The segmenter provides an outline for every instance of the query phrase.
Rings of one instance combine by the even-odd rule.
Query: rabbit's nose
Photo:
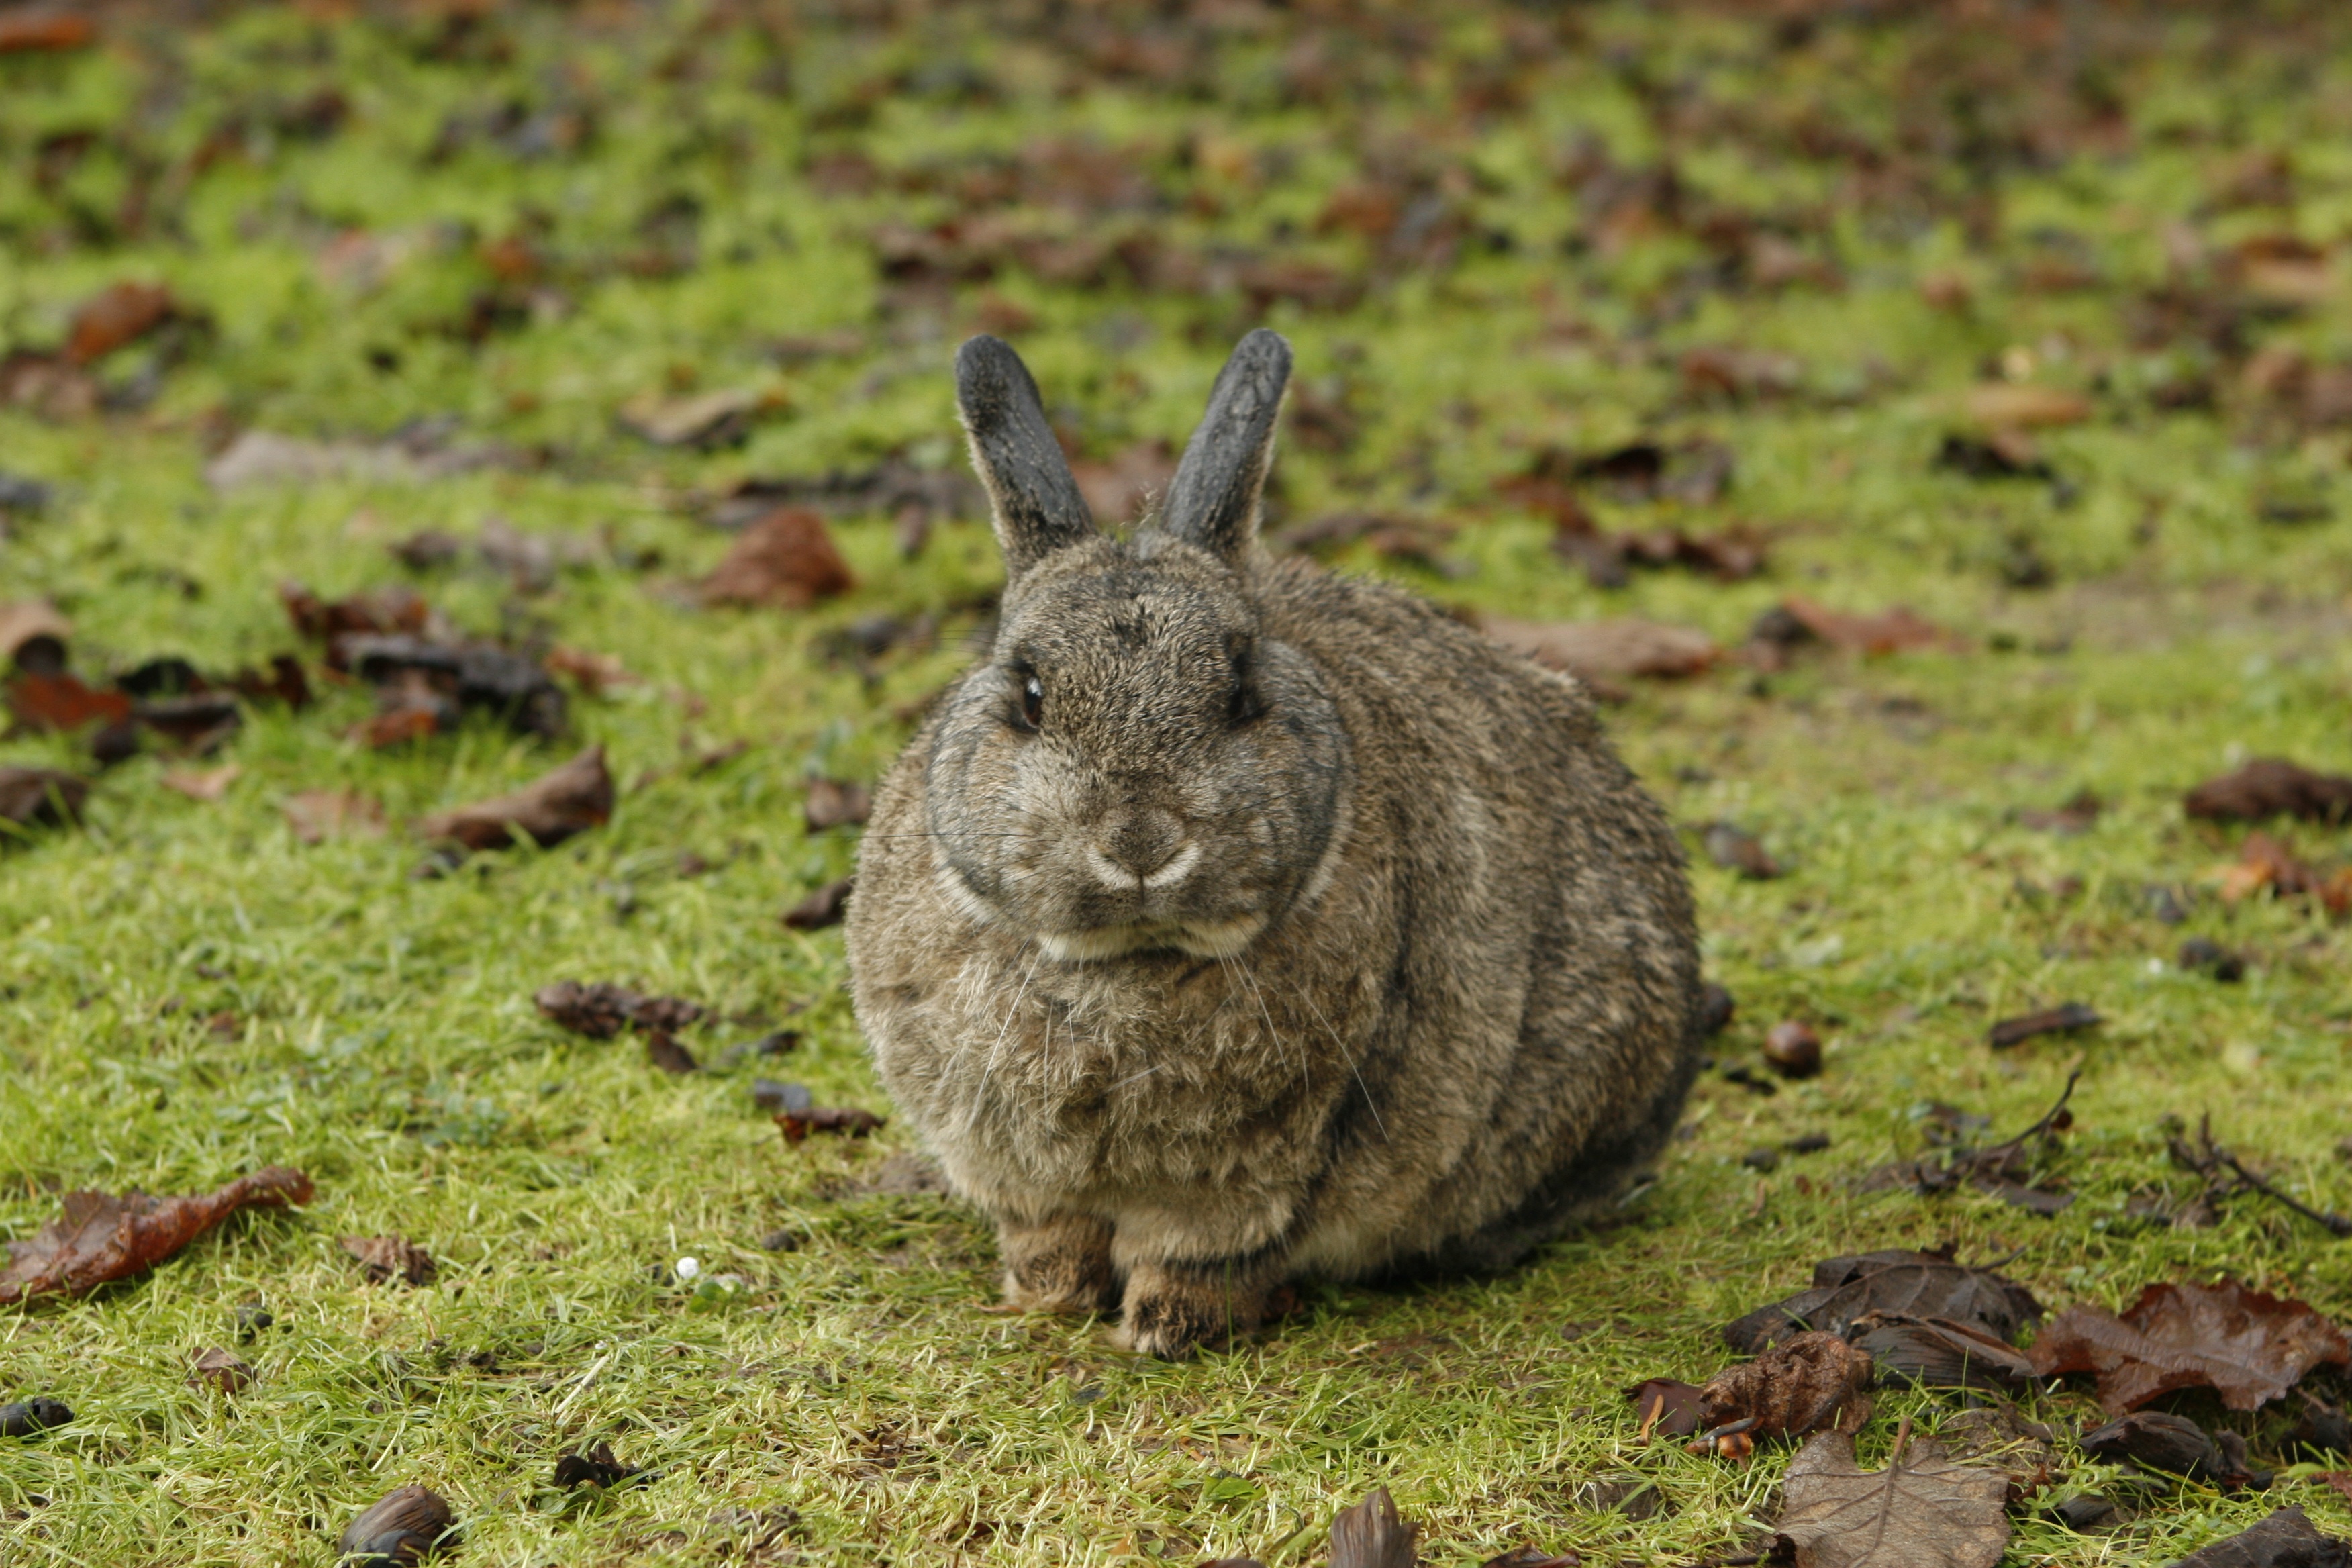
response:
[[[1097,876],[1106,885],[1123,891],[1162,887],[1181,878],[1199,857],[1199,846],[1184,839],[1182,825],[1169,814],[1159,811],[1135,812],[1108,825],[1097,844],[1090,846],[1087,858]]]

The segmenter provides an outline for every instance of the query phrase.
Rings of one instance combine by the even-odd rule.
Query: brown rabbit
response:
[[[1097,531],[1045,419],[1035,383],[1005,343],[976,337],[957,356],[959,403],[1010,575],[993,651],[947,692],[879,789],[846,927],[857,1014],[891,1093],[961,1190],[995,1220],[1013,1304],[1082,1313],[1122,1306],[1129,1344],[1168,1357],[1257,1323],[1269,1289],[1287,1278],[1506,1267],[1624,1187],[1673,1128],[1698,1061],[1696,941],[1681,850],[1661,812],[1604,742],[1587,695],[1407,594],[1269,557],[1257,543],[1259,500],[1291,356],[1282,337],[1253,331],[1226,365],[1157,515],[1126,541]]]

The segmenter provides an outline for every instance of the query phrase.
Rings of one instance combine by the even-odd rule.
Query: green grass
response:
[[[2276,346],[2326,363],[2352,349],[2352,59],[2341,21],[2283,12],[2266,26],[2080,15],[2126,133],[2025,158],[2000,139],[2070,122],[2060,45],[1928,16],[1823,27],[1807,42],[1698,11],[1581,6],[1554,21],[1474,6],[1420,40],[1323,41],[1339,86],[1299,86],[1313,23],[1281,17],[1219,33],[1196,79],[1103,80],[1084,17],[1061,29],[984,25],[963,12],[887,26],[813,16],[765,38],[728,10],[514,9],[426,58],[441,25],[409,15],[325,24],[272,9],[176,31],[125,12],[103,49],[62,58],[0,57],[0,344],[47,345],[94,289],[124,276],[166,280],[215,326],[140,412],[54,425],[0,409],[0,468],[52,481],[58,499],[0,539],[0,599],[45,595],[71,613],[87,671],[125,668],[157,652],[232,667],[292,646],[273,589],[413,582],[463,626],[496,632],[504,580],[472,570],[415,577],[384,544],[423,527],[608,536],[638,561],[572,572],[523,607],[557,642],[617,655],[645,680],[575,714],[625,793],[608,827],[550,851],[481,857],[441,879],[409,876],[423,854],[399,825],[512,786],[569,754],[486,726],[391,753],[346,732],[370,710],[337,688],[320,710],[254,713],[224,757],[244,770],[224,800],[198,805],[162,787],[164,759],[106,773],[86,822],[0,851],[0,1235],[29,1236],[62,1188],[204,1188],[274,1162],[315,1178],[318,1201],[240,1217],[142,1280],[0,1315],[0,1398],[64,1398],[72,1426],[0,1450],[0,1563],[320,1563],[357,1508],[406,1480],[456,1505],[470,1564],[711,1562],[793,1519],[759,1560],[1094,1563],[1248,1552],[1318,1563],[1331,1511],[1377,1484],[1423,1525],[1433,1563],[1471,1563],[1523,1541],[1592,1562],[1676,1563],[1746,1549],[1776,1511],[1777,1448],[1745,1468],[1637,1446],[1622,1389],[1727,1360],[1717,1328],[1801,1281],[1818,1258],[1871,1247],[1952,1242],[2053,1302],[2129,1300],[2145,1281],[2229,1274],[2352,1316],[2352,1256],[2314,1226],[2251,1199],[2204,1231],[2150,1226],[2125,1213],[2134,1194],[2190,1179],[2168,1168],[2162,1120],[2211,1112],[2215,1131],[2310,1203],[2352,1210],[2352,1168],[2339,1154],[2352,1012],[2345,928],[2302,904],[2216,897],[2236,833],[2189,823],[2180,792],[2247,754],[2352,772],[2352,523],[2257,521],[2265,495],[2344,495],[2346,435],[2284,426],[2241,387],[2244,353]],[[1336,312],[1276,305],[1305,384],[1353,409],[1350,448],[1286,448],[1278,510],[1301,521],[1342,507],[1442,515],[1463,525],[1445,577],[1357,555],[1450,604],[1550,618],[1643,613],[1734,641],[1788,593],[1863,611],[1903,602],[1954,629],[1964,646],[1870,662],[1811,655],[1758,679],[1739,667],[1652,685],[1608,721],[1677,819],[1760,830],[1789,876],[1766,884],[1696,867],[1710,971],[1738,994],[1727,1063],[1782,1016],[1813,1020],[1828,1071],[1761,1099],[1711,1074],[1694,1096],[1689,1134],[1619,1222],[1513,1275],[1402,1292],[1316,1286],[1263,1338],[1182,1366],[1135,1362],[1101,1326],[1003,1314],[994,1305],[992,1239],[956,1205],[856,1194],[901,1131],[788,1149],[754,1108],[750,1067],[672,1078],[627,1039],[563,1035],[530,1004],[557,979],[619,980],[712,1005],[688,1043],[708,1062],[773,1027],[799,1029],[799,1054],[756,1068],[884,1110],[846,1001],[839,932],[788,931],[777,915],[847,872],[852,830],[805,833],[800,782],[877,775],[963,657],[971,609],[948,612],[932,647],[888,655],[871,681],[826,656],[849,620],[971,604],[998,572],[984,527],[944,525],[912,563],[882,517],[838,525],[863,585],[804,615],[682,608],[678,585],[718,558],[694,497],[749,474],[955,459],[947,358],[992,291],[1036,318],[1013,336],[1096,455],[1183,435],[1232,338],[1254,318],[1239,293],[1088,289],[1013,270],[931,301],[893,295],[876,274],[866,230],[886,217],[930,222],[949,197],[820,194],[809,157],[854,150],[888,170],[1092,135],[1131,153],[1172,209],[1148,220],[1171,245],[1239,245],[1371,268],[1365,242],[1316,232],[1328,194],[1362,168],[1423,168],[1467,228],[1507,232],[1443,264],[1375,273],[1361,303]],[[1763,578],[1729,585],[1649,573],[1604,593],[1546,550],[1546,526],[1496,500],[1492,484],[1547,442],[1588,451],[1649,430],[1731,445],[1738,480],[1722,503],[1680,510],[1598,504],[1611,527],[1748,520],[1775,535]],[[1781,292],[1696,284],[1686,232],[1564,249],[1592,213],[1560,182],[1578,133],[1636,167],[1672,142],[1695,202],[1786,216],[1844,279]],[[543,449],[545,467],[412,485],[211,492],[205,443],[230,425],[363,437],[419,416]],[[2291,229],[2338,252],[2333,294],[2221,351],[2134,341],[2132,300],[2166,281],[2166,225],[2219,247]],[[2081,1195],[2054,1219],[1973,1193],[1926,1199],[1855,1192],[1853,1178],[1923,1145],[1922,1108],[1944,1100],[2021,1128],[2083,1067],[2074,1130],[2052,1166]],[[1933,470],[1953,397],[2007,349],[2092,392],[2091,421],[2044,436],[2075,496]],[[2352,1531],[2343,1500],[2304,1478],[2266,1495],[2163,1497],[2112,1534],[2021,1512],[2011,1562],[2163,1563],[2286,1501]],[[709,457],[654,451],[614,431],[628,397],[688,382],[777,391],[790,409]],[[574,154],[423,156],[449,113],[479,115],[511,96],[593,109],[597,137]],[[438,326],[494,284],[478,243],[520,233],[548,257],[543,315],[473,347]],[[1685,347],[1727,342],[1794,355],[1803,389],[1781,402],[1691,405],[1676,393]],[[1901,149],[1916,196],[1857,205],[1843,163],[1790,153],[1772,131],[1810,116]],[[611,267],[646,210],[677,193],[701,201],[699,266],[642,279]],[[381,798],[394,831],[305,847],[282,823],[289,794],[349,786]],[[234,1398],[186,1383],[189,1359],[231,1342],[238,1303],[259,1298],[281,1325],[243,1349],[260,1374]],[[362,1283],[336,1243],[398,1232],[441,1262],[439,1283],[417,1291]],[[556,1457],[594,1438],[659,1474],[642,1489],[566,1497],[551,1489]],[[406,236],[414,253],[369,290],[323,278],[317,253],[346,229]],[[2096,1035],[1992,1054],[1990,1020],[2067,999],[2097,1006]],[[2213,201],[2235,159],[2292,149],[2293,209]],[[2037,292],[2022,269],[2059,225],[2104,281]],[[2181,1407],[2284,1462],[2292,1410],[2229,1415],[2209,1398]],[[271,131],[272,108],[332,85],[352,117],[333,136]],[[2087,786],[2109,804],[2089,833],[2059,839],[2016,823]],[[2217,409],[2166,412],[2147,389],[2176,367],[2210,367]],[[861,352],[779,366],[763,345],[848,325]],[[2242,985],[2170,963],[2184,936],[2244,952]],[[1972,123],[1996,150],[1968,174],[1957,102],[1923,82],[1982,82]],[[1902,1410],[1931,1426],[1955,1406],[1896,1394],[1863,1439],[1882,1455]],[[743,1279],[732,1296],[695,1296],[675,1272],[680,1256]],[[79,160],[36,178],[41,138],[101,133]],[[1942,312],[1917,288],[1956,268],[1976,289],[1963,314]],[[1830,1150],[1750,1171],[1748,1151],[1824,1131]],[[2070,1431],[2096,1408],[2078,1387],[2031,1402]],[[0,761],[70,763],[66,740],[18,735]],[[1664,1505],[1639,1520],[1601,1506],[1630,1477]],[[2352,839],[2315,826],[2283,832],[2331,865]],[[141,171],[158,171],[143,230],[118,222]],[[2006,586],[2021,542],[2053,585]],[[2154,918],[2146,889],[2181,889],[2184,926]],[[681,749],[751,748],[702,775]],[[231,150],[173,183],[217,128]]]

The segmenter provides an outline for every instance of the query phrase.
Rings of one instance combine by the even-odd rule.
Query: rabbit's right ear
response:
[[[994,527],[1011,578],[1017,578],[1050,552],[1089,537],[1096,531],[1093,519],[1045,416],[1037,384],[1012,347],[993,336],[979,335],[964,342],[956,358],[956,377],[960,417],[968,436],[973,466],[990,495]]]

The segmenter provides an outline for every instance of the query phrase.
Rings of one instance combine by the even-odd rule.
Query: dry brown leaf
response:
[[[174,769],[165,772],[161,780],[163,786],[199,803],[218,802],[243,772],[242,766],[234,763],[209,769]]]
[[[1749,1313],[1724,1328],[1724,1338],[1733,1348],[1752,1353],[1794,1333],[1810,1329],[1843,1333],[1855,1321],[1873,1311],[1949,1319],[1975,1326],[2004,1342],[2041,1316],[2041,1306],[2027,1289],[1992,1270],[1958,1265],[1948,1255],[1903,1249],[1830,1258],[1815,1266],[1812,1288]]]
[[[707,1016],[707,1009],[686,999],[669,996],[648,996],[606,983],[584,984],[566,980],[542,988],[534,994],[534,1004],[541,1014],[563,1027],[596,1039],[609,1039],[628,1025],[651,1032],[666,1032],[687,1028]]]
[[[342,1249],[359,1262],[370,1282],[381,1284],[397,1279],[414,1288],[432,1284],[437,1277],[437,1265],[426,1251],[402,1237],[387,1235],[370,1237],[347,1237],[340,1239]]]
[[[1706,635],[1693,628],[1631,617],[1589,622],[1537,623],[1499,616],[1485,616],[1480,623],[1486,634],[1503,646],[1543,666],[1590,680],[1629,676],[1685,677],[1702,672],[1717,660],[1720,651]]]
[[[400,1487],[362,1512],[344,1531],[338,1544],[339,1562],[409,1568],[453,1544],[451,1510],[446,1500],[425,1487],[412,1484]]]
[[[2255,822],[2284,815],[2313,822],[2336,823],[2352,819],[2352,776],[2324,774],[2281,758],[2264,758],[2250,761],[2232,773],[2205,782],[2188,792],[2183,805],[2188,816],[2210,820]]]
[[[47,1224],[31,1241],[9,1243],[10,1263],[0,1274],[0,1305],[47,1293],[79,1294],[153,1268],[240,1207],[304,1205],[315,1195],[310,1179],[300,1171],[273,1165],[230,1183],[212,1194],[159,1198],[133,1190],[120,1196],[87,1190],[66,1194],[59,1218]]]
[[[867,787],[860,784],[819,777],[809,780],[804,804],[804,816],[809,832],[819,832],[837,826],[864,824],[871,811],[871,795]]]
[[[0,663],[12,662],[26,672],[54,675],[62,669],[72,631],[71,623],[45,600],[33,600],[0,605]]]
[[[173,297],[168,288],[126,280],[113,284],[82,303],[72,319],[64,353],[68,363],[85,366],[151,332],[171,319],[176,311]]]
[[[1948,640],[1946,632],[1901,605],[1867,616],[1830,610],[1801,595],[1790,595],[1782,605],[1806,631],[1844,651],[1873,655],[1941,646]]]
[[[609,821],[614,801],[614,789],[601,744],[590,748],[523,789],[485,802],[432,815],[418,821],[417,832],[427,839],[451,841],[473,850],[492,850],[510,847],[520,833],[543,848]]]
[[[96,26],[87,15],[62,9],[29,5],[0,13],[0,55],[20,52],[72,50],[89,46],[96,37]]]
[[[0,765],[0,818],[21,826],[42,825],[56,826],[78,817],[89,788],[89,781],[57,770]]]
[[[1698,1386],[1670,1379],[1650,1379],[1627,1391],[1627,1396],[1634,1405],[1644,1438],[1651,1435],[1670,1438],[1689,1436],[1701,1429],[1702,1391]]]
[[[201,1352],[192,1360],[192,1371],[188,1382],[194,1386],[212,1386],[226,1394],[235,1394],[247,1388],[255,1379],[255,1370],[234,1352],[215,1346]]]
[[[69,671],[46,674],[20,670],[5,687],[5,706],[17,721],[30,728],[51,731],[73,731],[95,723],[119,724],[131,718],[133,700],[120,689],[89,688]]]
[[[820,598],[844,594],[856,585],[854,577],[831,538],[822,514],[808,507],[790,506],[774,509],[745,528],[721,562],[700,584],[699,595],[705,605],[729,604],[793,609],[804,608]]]
[[[761,394],[748,389],[724,389],[674,398],[643,395],[629,401],[621,411],[620,423],[627,430],[656,445],[689,447],[707,449],[740,441],[768,401]]]
[[[2320,1533],[2299,1506],[2280,1509],[2247,1531],[2210,1543],[2179,1561],[2173,1568],[2346,1568],[2352,1559],[2347,1542]]]
[[[1997,1568],[2011,1533],[2004,1510],[2009,1480],[1999,1471],[1952,1463],[1932,1438],[1905,1446],[1899,1434],[1895,1456],[1886,1469],[1864,1473],[1856,1466],[1851,1434],[1833,1430],[1818,1436],[1792,1459],[1785,1479],[1780,1535],[1794,1545],[1798,1568]]]
[[[2123,1415],[2173,1389],[2212,1386],[2231,1409],[2250,1410],[2284,1394],[2315,1364],[2352,1364],[2352,1345],[2341,1329],[2303,1301],[2275,1298],[2227,1279],[2215,1286],[2167,1283],[2149,1285],[2121,1318],[2087,1304],[2071,1307],[2046,1324],[2030,1350],[2037,1376],[2094,1372],[2100,1405],[2111,1414]]]
[[[2035,384],[1995,382],[1971,387],[1964,395],[1961,405],[1969,417],[1989,427],[2039,428],[2077,424],[2089,417],[2093,408],[2088,399],[2074,393]]]
[[[352,835],[375,837],[383,833],[383,813],[380,803],[353,790],[299,792],[284,799],[280,808],[297,839],[307,845],[317,845],[329,837]]]
[[[1801,1436],[1833,1424],[1846,1433],[1858,1430],[1874,1408],[1868,1390],[1872,1371],[1871,1357],[1831,1332],[1802,1332],[1771,1347],[1755,1360],[1732,1366],[1717,1374],[1701,1391],[1701,1425],[1708,1430],[1741,1421],[1753,1422],[1748,1430],[1758,1436]]]
[[[817,889],[782,915],[782,922],[787,928],[803,931],[822,929],[839,923],[845,916],[847,901],[854,890],[854,878],[843,879]]]

